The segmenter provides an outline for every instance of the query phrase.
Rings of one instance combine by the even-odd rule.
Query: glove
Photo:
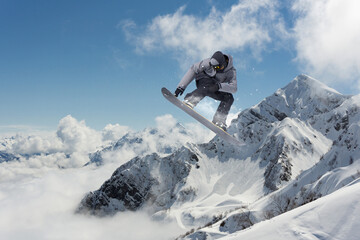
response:
[[[175,91],[175,97],[178,97],[180,93],[181,96],[182,95],[184,91],[184,89],[180,87],[178,87]]]

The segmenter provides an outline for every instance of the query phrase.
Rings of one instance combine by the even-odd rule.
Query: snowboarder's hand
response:
[[[178,87],[175,91],[175,97],[178,97],[180,93],[181,96],[182,95],[184,91],[184,89],[180,87]]]

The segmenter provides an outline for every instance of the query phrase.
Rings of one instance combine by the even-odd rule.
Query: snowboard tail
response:
[[[161,89],[162,93],[166,99],[181,109],[189,115],[208,128],[212,131],[217,135],[228,142],[235,145],[240,146],[244,145],[245,144],[241,142],[236,139],[228,133],[207,119],[185,104],[181,101],[172,93],[167,89],[163,88]]]

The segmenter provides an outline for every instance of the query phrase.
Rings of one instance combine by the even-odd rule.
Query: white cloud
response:
[[[14,142],[11,146],[11,152],[19,154],[24,154],[47,153],[51,153],[62,150],[63,146],[61,142],[58,138],[52,134],[50,135],[32,135],[28,136],[18,135],[15,137]]]
[[[177,121],[172,115],[168,114],[160,116],[159,116],[155,118],[155,121],[158,129],[162,131],[169,131],[175,127],[178,122]]]
[[[65,149],[68,153],[77,152],[89,152],[93,151],[102,144],[102,137],[101,133],[97,131],[86,126],[85,121],[78,121],[70,115],[69,115],[60,120],[58,127],[57,136],[60,138],[64,145]]]
[[[359,10],[360,8],[360,1],[356,0],[322,0],[318,1],[306,0],[297,0],[293,6],[293,11],[299,15],[296,21],[294,29],[297,53],[297,60],[308,73],[330,84],[346,84],[360,89],[360,18]]]
[[[34,168],[32,173],[37,175],[27,179],[20,179],[15,175],[15,181],[0,182],[0,235],[1,239],[26,239],[30,240],[53,239],[85,239],[89,240],[104,239],[131,239],[135,240],[146,239],[173,239],[182,233],[183,230],[179,229],[176,223],[153,222],[145,212],[117,214],[115,217],[100,218],[74,214],[75,209],[86,192],[99,188],[102,183],[109,177],[116,167],[112,165],[113,166],[95,169],[84,168],[80,169],[70,169],[64,170],[54,169],[39,173]],[[24,173],[30,169],[24,169],[17,174]]]
[[[102,135],[103,141],[115,141],[119,139],[127,133],[131,131],[131,129],[130,128],[126,126],[122,126],[118,124],[109,124],[105,126],[105,127],[102,131]]]
[[[140,132],[134,132],[128,127],[117,124],[109,124],[101,131],[94,130],[87,126],[85,121],[79,121],[70,115],[60,119],[57,131],[39,135],[33,134],[29,135],[23,134],[18,134],[10,138],[0,139],[0,150],[14,154],[20,158],[20,163],[2,166],[13,166],[5,169],[1,174],[11,176],[16,175],[17,169],[26,168],[37,169],[46,168],[76,168],[84,166],[90,159],[88,155],[109,146],[120,139],[129,132],[129,141],[134,143],[127,143],[113,151],[108,151],[102,154],[104,164],[113,163],[122,164],[128,161],[135,156],[141,156],[155,152],[167,154],[173,149],[179,148],[188,142],[197,143],[203,143],[208,141],[214,136],[211,131],[207,130],[199,124],[185,124],[185,128],[180,126],[177,120],[171,115],[167,114],[156,118],[156,128],[147,128]],[[136,143],[137,139],[141,139],[142,142]]]
[[[222,12],[213,7],[210,13],[204,17],[186,14],[184,6],[180,8],[174,13],[156,17],[152,21],[147,27],[145,33],[135,34],[131,34],[135,27],[133,22],[127,20],[123,29],[128,39],[136,42],[138,52],[144,52],[158,50],[171,50],[175,51],[176,58],[187,67],[192,61],[207,57],[216,50],[237,51],[241,51],[246,48],[250,48],[254,56],[259,58],[260,54],[276,35],[286,36],[283,21],[276,8],[278,1],[268,0],[246,0],[239,2],[226,11]]]
[[[97,131],[85,125],[85,121],[79,121],[69,115],[60,120],[56,133],[54,132],[29,132],[27,127],[24,132],[18,133],[14,136],[6,136],[6,138],[0,140],[0,150],[17,155],[21,159],[18,165],[14,164],[15,168],[6,173],[12,175],[11,171],[22,167],[27,168],[41,168],[45,167],[56,168],[60,167],[67,168],[81,167],[89,161],[89,153],[94,152],[107,144],[120,138],[130,130],[128,127],[117,124],[109,124],[101,131]]]

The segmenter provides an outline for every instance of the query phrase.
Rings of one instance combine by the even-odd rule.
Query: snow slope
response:
[[[315,140],[321,138],[323,145],[319,144],[314,145],[312,141],[304,145],[311,148],[307,157],[316,161],[310,168],[302,170],[291,177],[288,182],[284,182],[271,194],[266,195],[258,200],[250,203],[247,207],[232,212],[222,219],[214,227],[200,229],[192,235],[201,239],[207,236],[216,238],[225,234],[235,232],[298,207],[334,192],[360,176],[360,152],[359,148],[360,136],[360,113],[360,96],[341,96],[335,91],[323,86],[313,79],[300,75],[284,89],[279,89],[276,93],[255,107],[264,106],[255,114],[258,119],[273,119],[274,111],[268,110],[275,107],[278,116],[291,115],[300,117],[295,119],[304,118],[303,122],[313,131]],[[325,104],[310,104],[300,108],[308,112],[309,106],[313,108],[314,114],[303,114],[297,111],[288,111],[284,105],[285,99],[290,99],[293,94],[279,94],[286,92],[291,92],[288,87],[302,85],[306,81],[311,91],[317,94],[309,99],[313,102],[319,101]],[[306,163],[298,155],[290,154],[287,150],[282,152],[276,160],[278,164],[284,159],[297,159],[289,165],[282,164],[283,168],[291,168],[291,174],[294,163]],[[300,133],[303,140],[311,139],[309,134],[305,134],[303,127]],[[292,147],[287,147],[282,150],[294,148],[303,153],[305,149],[298,149],[294,143]],[[324,153],[318,158],[313,158],[320,149]],[[275,151],[274,144],[270,144],[272,151],[268,151],[269,156]],[[279,178],[273,178],[269,182],[275,185]],[[269,98],[277,104],[265,104]],[[293,138],[294,134],[287,132],[286,137]],[[301,93],[302,97],[312,95]],[[285,106],[291,106],[287,100]],[[241,114],[246,115],[246,110]],[[303,100],[294,102],[303,102]],[[281,120],[283,122],[287,117]]]
[[[301,207],[288,212],[272,219],[257,224],[250,228],[243,231],[228,235],[219,239],[234,240],[238,239],[245,240],[261,239],[272,240],[287,240],[310,239],[319,239],[323,240],[328,239],[358,240],[360,235],[360,179],[357,179],[346,186],[331,194]]]

